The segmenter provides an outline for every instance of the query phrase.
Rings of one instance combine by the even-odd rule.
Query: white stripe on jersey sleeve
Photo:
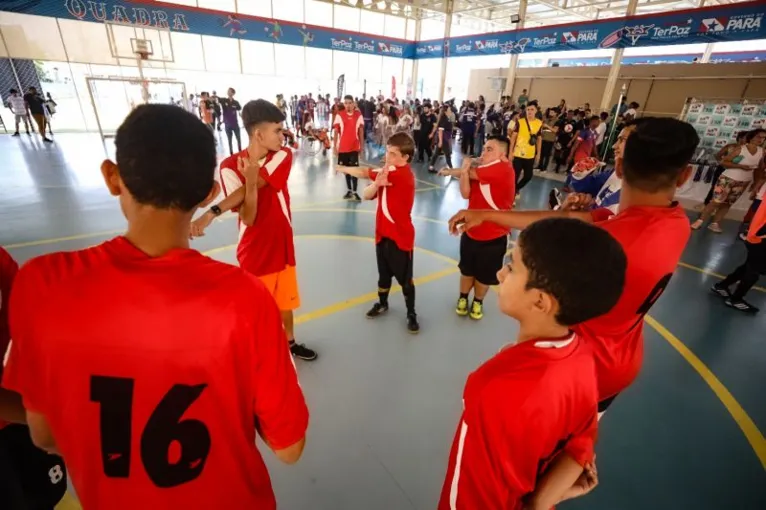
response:
[[[287,155],[287,149],[282,149],[275,153],[271,159],[266,163],[264,167],[269,175],[272,175],[282,162],[286,159]]]
[[[236,171],[230,168],[222,168],[220,172],[224,194],[226,197],[238,189],[243,185],[242,181]]]
[[[450,489],[449,501],[451,510],[457,510],[458,487],[463,453],[466,434],[467,434],[467,425],[464,420],[461,424],[458,446],[458,450],[457,450],[453,476]]]

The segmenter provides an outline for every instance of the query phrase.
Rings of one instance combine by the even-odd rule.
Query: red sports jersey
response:
[[[498,210],[508,210],[512,209],[515,196],[515,172],[510,162],[499,160],[476,168],[477,180],[471,180],[471,189],[469,198],[468,209],[477,210],[487,209]],[[508,234],[509,229],[490,222],[485,222],[467,231],[467,235],[474,240],[483,241],[491,240]]]
[[[591,215],[596,223],[610,233],[621,245],[626,253],[627,263],[625,286],[618,302],[608,313],[579,325],[575,329],[589,341],[595,353],[600,401],[610,398],[629,386],[638,374],[643,360],[643,317],[665,289],[680,259],[691,232],[688,219],[683,209],[675,203],[669,207],[631,207],[615,215],[607,209],[595,209]]]
[[[389,169],[388,176],[389,186],[379,188],[377,194],[378,200],[376,218],[376,243],[379,243],[384,236],[394,241],[400,250],[407,251],[414,250],[415,231],[411,216],[415,193],[415,179],[410,166],[406,165]],[[369,169],[369,178],[375,180],[380,169]]]
[[[597,427],[597,386],[592,355],[583,340],[573,333],[566,338],[532,340],[504,349],[468,376],[463,398],[464,410],[451,450],[447,473],[440,499],[438,510],[521,509],[523,497],[535,489],[538,477],[558,452],[564,450],[582,465],[592,461]]]
[[[8,305],[10,297],[12,285],[18,270],[18,265],[6,250],[0,247],[0,382],[2,380],[5,354],[8,348],[11,339],[8,318]],[[0,430],[7,424],[2,420],[0,420]]]
[[[287,185],[292,163],[292,153],[287,147],[279,151],[270,153],[258,163],[261,165],[260,175],[268,184],[258,190],[258,202],[256,218],[252,227],[239,222],[239,242],[237,250],[237,259],[242,268],[257,276],[263,276],[281,271],[287,266],[296,266],[290,206],[290,198]],[[248,158],[248,150],[246,149],[223,160],[220,166],[220,176],[224,194],[227,196],[245,184],[245,177],[237,168],[237,158]]]
[[[349,114],[345,109],[341,109],[336,115],[333,121],[333,127],[337,129],[339,133],[339,140],[338,153],[346,153],[357,152],[361,150],[361,141],[359,138],[359,128],[364,126],[364,120],[360,111],[356,110]]]
[[[283,449],[304,438],[309,416],[274,300],[256,277],[234,266],[218,262],[189,249],[176,249],[161,257],[150,258],[122,236],[87,250],[41,256],[21,267],[14,285],[10,319],[13,341],[3,385],[21,394],[26,408],[46,417],[84,509],[185,508],[277,508],[268,473],[256,446],[256,428],[274,449]]]

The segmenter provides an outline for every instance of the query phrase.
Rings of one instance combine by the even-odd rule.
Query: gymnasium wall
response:
[[[678,116],[687,97],[739,99],[766,99],[766,63],[733,63],[729,64],[674,64],[622,66],[618,83],[611,104],[617,101],[622,83],[627,85],[627,99],[640,103],[642,113],[663,116]],[[588,102],[595,111],[599,107],[609,72],[609,67],[560,68],[518,68],[512,96],[517,97],[523,89],[527,89],[529,97],[538,99],[542,106],[557,105],[563,97],[571,105],[581,105]],[[468,97],[475,98],[482,94],[488,99],[496,100],[499,93],[492,90],[492,77],[506,77],[507,69],[474,69],[469,76]]]

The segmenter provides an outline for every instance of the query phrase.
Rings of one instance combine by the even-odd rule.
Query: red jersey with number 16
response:
[[[256,446],[256,428],[275,450],[291,446],[304,437],[309,417],[275,301],[257,278],[237,267],[216,261],[188,249],[176,249],[161,257],[150,258],[121,236],[95,247],[70,253],[56,253],[33,259],[20,269],[13,287],[10,322],[13,341],[2,385],[21,394],[26,409],[44,415],[65,461],[84,509],[277,508],[268,473]]]
[[[628,387],[638,375],[643,359],[643,318],[665,289],[680,259],[691,232],[689,221],[683,209],[675,203],[668,207],[631,207],[615,215],[606,208],[594,210],[592,216],[597,225],[609,232],[621,245],[626,254],[627,262],[625,286],[617,304],[607,313],[573,328],[588,340],[594,350],[600,400],[610,398]]]

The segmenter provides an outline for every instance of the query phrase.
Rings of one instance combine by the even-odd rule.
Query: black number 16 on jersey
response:
[[[195,479],[201,474],[211,447],[211,438],[208,428],[201,421],[193,419],[181,420],[182,416],[200,396],[207,385],[187,385],[175,384],[164,396],[152,413],[141,435],[140,446],[141,461],[147,474],[153,483],[159,487],[166,488],[177,486]],[[105,475],[114,478],[126,478],[130,475],[134,379],[99,376],[91,376],[90,401],[100,403],[100,429],[102,462]]]

